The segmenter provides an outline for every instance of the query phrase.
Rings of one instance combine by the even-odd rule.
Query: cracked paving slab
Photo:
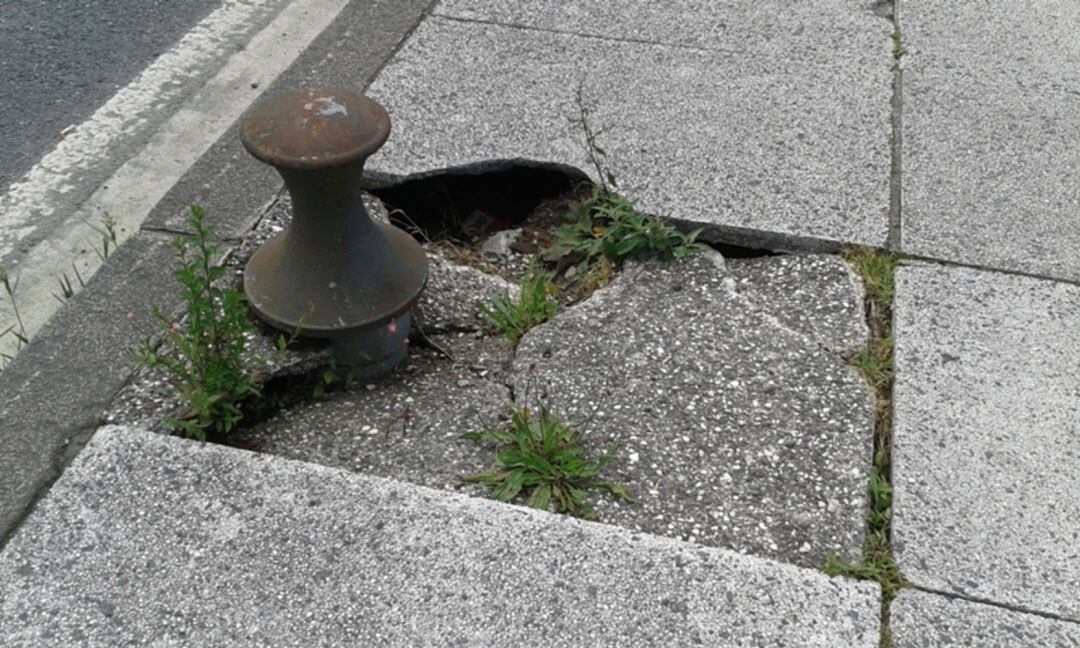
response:
[[[735,289],[767,314],[773,316],[781,325],[803,333],[828,350],[838,354],[847,354],[857,351],[866,345],[868,336],[863,304],[864,290],[862,281],[845,261],[836,255],[780,255],[746,259],[725,259],[725,265],[735,281]]]
[[[241,435],[238,444],[268,453],[371,474],[407,480],[425,486],[454,490],[462,488],[475,495],[484,494],[480,488],[463,485],[458,476],[487,468],[491,451],[460,439],[461,433],[496,427],[510,405],[510,394],[502,379],[510,359],[511,347],[505,340],[463,333],[433,336],[432,341],[455,356],[452,362],[433,350],[414,350],[408,364],[388,377],[282,411],[272,419]]]
[[[767,231],[804,239],[881,244],[887,236],[891,72],[887,22],[866,12],[866,26],[881,37],[872,48],[862,33],[823,64],[808,54],[787,59],[771,56],[768,48],[736,53],[593,37],[432,16],[423,23],[367,91],[388,108],[396,130],[384,148],[368,162],[367,170],[376,175],[405,176],[464,166],[482,167],[498,160],[524,159],[576,168],[593,174],[582,135],[570,119],[579,114],[574,97],[579,86],[608,155],[607,163],[625,194],[643,211],[694,224],[739,230]]]
[[[944,646],[975,648],[1080,648],[1080,624],[906,588],[891,605],[890,622],[895,648],[937,648]]]
[[[276,646],[312,645],[417,646],[601,646],[752,645],[757,647],[872,648],[879,640],[879,592],[874,584],[830,578],[821,573],[722,550],[702,548],[611,527],[310,464],[121,428],[100,429],[0,555],[0,635],[8,646],[153,645]]]
[[[408,367],[386,379],[286,411],[249,432],[243,445],[291,457],[483,496],[482,489],[461,484],[457,477],[490,468],[493,449],[460,439],[460,434],[492,427],[505,419],[511,401],[510,380],[521,405],[546,389],[555,408],[574,421],[593,415],[584,443],[596,455],[617,440],[622,446],[610,468],[609,479],[630,484],[639,502],[627,505],[593,498],[603,521],[632,529],[774,557],[808,567],[820,567],[831,550],[853,559],[860,555],[865,517],[865,471],[872,447],[872,398],[864,383],[837,355],[824,350],[815,330],[780,324],[783,314],[802,306],[844,331],[861,296],[844,269],[827,260],[770,258],[743,264],[737,275],[758,288],[799,276],[804,290],[792,299],[749,301],[719,254],[711,253],[673,265],[632,265],[609,286],[526,335],[511,366],[513,347],[503,339],[472,332],[436,334],[425,348],[415,348]],[[816,294],[824,306],[814,309],[811,296]]]
[[[871,392],[853,369],[801,333],[784,327],[736,292],[718,254],[702,254],[677,263],[633,265],[585,302],[527,333],[519,345],[510,376],[520,401],[527,394],[540,395],[555,412],[570,421],[588,421],[587,442],[598,450],[619,443],[618,457],[609,466],[609,480],[627,484],[639,500],[632,504],[600,500],[596,504],[602,520],[637,530],[774,557],[802,565],[820,567],[831,550],[855,559],[861,553],[866,513],[866,469],[870,464],[873,428]]]
[[[783,0],[670,0],[660,3],[638,0],[614,3],[603,0],[580,0],[570,3],[555,3],[545,0],[443,0],[434,10],[435,15],[478,21],[486,21],[600,37],[775,57],[826,65],[852,65],[873,67],[882,61],[882,38],[888,38],[888,23],[877,7],[881,4],[872,0],[805,0],[795,3]]]
[[[930,265],[905,265],[897,271],[894,333],[897,377],[894,393],[893,506],[893,546],[904,577],[921,587],[1080,621],[1080,601],[1075,592],[1080,579],[1080,501],[1071,478],[1080,473],[1080,385],[1076,369],[1080,361],[1080,331],[1076,325],[1080,304],[1080,286],[966,268]]]

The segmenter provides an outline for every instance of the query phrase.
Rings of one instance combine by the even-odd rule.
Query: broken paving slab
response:
[[[890,606],[890,628],[895,648],[938,648],[944,646],[975,648],[1080,648],[1080,624],[966,600],[906,588]]]
[[[888,230],[891,58],[883,45],[880,66],[820,65],[772,57],[598,38],[433,17],[424,22],[367,91],[389,109],[395,133],[366,166],[376,176],[406,176],[468,166],[478,169],[503,160],[523,160],[572,167],[595,175],[580,128],[570,121],[580,114],[574,99],[579,86],[610,166],[622,191],[643,211],[696,225],[779,233],[787,237],[828,242],[884,243]]]
[[[618,453],[605,472],[609,481],[626,484],[638,500],[634,503],[596,500],[601,520],[636,530],[778,558],[804,566],[821,567],[832,550],[854,560],[861,556],[866,514],[866,472],[872,461],[873,401],[867,385],[849,365],[802,333],[783,326],[736,292],[718,254],[708,252],[671,264],[633,264],[591,298],[527,333],[518,347],[511,378],[520,405],[535,405],[540,398],[563,420],[586,423],[588,444],[597,452],[618,443]]]
[[[1070,478],[1080,473],[1080,383],[1076,369],[1080,362],[1080,286],[960,267],[906,264],[897,271],[894,332],[897,379],[894,390],[893,473],[893,546],[904,577],[921,587],[1080,621],[1080,601],[1075,593],[1080,576],[1080,503]]]
[[[386,477],[408,480],[426,486],[453,490],[465,487],[459,477],[489,468],[493,452],[475,443],[460,439],[460,434],[497,427],[511,404],[510,392],[502,381],[512,350],[506,340],[461,333],[435,336],[429,342],[455,356],[451,361],[433,349],[414,349],[406,366],[381,379],[284,410],[268,421],[255,426],[240,437],[238,445],[281,456]],[[476,486],[469,489],[469,493],[483,494]]]
[[[497,276],[489,274],[470,266],[460,264],[429,250],[427,254],[429,272],[427,285],[414,308],[414,322],[425,334],[467,330],[479,331],[492,327],[490,322],[483,314],[481,306],[490,307],[491,301],[505,296],[516,300],[520,293],[520,288]]]
[[[522,508],[288,460],[117,427],[100,430],[0,555],[0,636],[6,646],[47,647],[126,644],[243,646],[332,645],[636,646],[715,645],[876,647],[879,628],[878,589],[870,583],[828,578],[822,573],[720,550],[703,548]]]
[[[890,62],[889,37],[892,27],[880,2],[869,0],[806,0],[795,3],[783,0],[670,0],[663,3],[637,2],[615,3],[602,0],[580,0],[568,3],[553,3],[547,0],[444,0],[433,10],[435,15],[475,21],[481,21],[645,43],[657,43],[690,48],[711,49],[733,53],[786,59],[815,64],[873,68]]]
[[[811,255],[793,254],[741,259],[725,259],[726,266],[735,281],[736,290],[782,325],[806,334],[826,349],[839,354],[853,353],[867,345],[868,333],[863,304],[864,290],[862,281],[847,262],[835,255]]]
[[[977,265],[1074,280],[1080,279],[1080,219],[1080,58],[1080,44],[1074,32],[1080,21],[1080,4],[1073,2],[999,3],[990,10],[985,2],[909,0],[904,2],[901,17],[904,45],[910,52],[903,60],[903,250],[909,253]]]

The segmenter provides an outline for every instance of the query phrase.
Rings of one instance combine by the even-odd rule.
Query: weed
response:
[[[904,56],[908,54],[908,50],[904,46],[902,40],[902,34],[899,29],[895,29],[891,34],[891,38],[893,42],[893,55],[895,60],[898,61]]]
[[[612,193],[617,187],[617,182],[615,177],[606,166],[606,151],[598,144],[598,139],[603,129],[594,129],[592,122],[592,112],[584,98],[583,82],[578,84],[575,96],[575,102],[578,109],[578,114],[570,119],[571,123],[581,129],[585,139],[586,153],[600,180],[602,189],[606,193]]]
[[[860,372],[873,389],[878,392],[889,387],[894,379],[893,354],[893,340],[890,336],[883,338],[874,337],[870,340],[865,348],[855,354],[850,361]]]
[[[352,371],[339,367],[336,360],[331,359],[329,364],[322,372],[312,390],[312,398],[316,400],[324,398],[327,391],[334,390],[341,388],[347,389],[351,387],[355,384],[355,377]]]
[[[20,313],[15,295],[18,287],[18,278],[13,281],[5,268],[0,267],[0,283],[3,287],[11,306],[16,319],[16,323],[10,326],[0,333],[0,339],[6,335],[12,335],[16,340],[16,348],[20,348],[24,345],[29,343],[29,337]],[[8,360],[11,356],[6,356]]]
[[[707,247],[696,241],[700,229],[684,234],[658,219],[638,212],[626,197],[608,192],[598,184],[590,197],[583,202],[574,221],[560,226],[555,232],[556,241],[554,248],[562,252],[581,257],[590,268],[600,257],[616,264],[628,258],[637,260],[652,259],[671,261],[699,252]]]
[[[101,238],[102,247],[100,251],[95,245],[91,244],[92,249],[102,262],[106,261],[110,254],[111,249],[114,250],[117,246],[117,233],[115,227],[115,221],[107,212],[103,214],[100,227],[93,224],[87,221],[83,221],[98,233]]]
[[[509,428],[464,434],[465,439],[498,444],[497,462],[499,469],[462,477],[462,481],[487,485],[492,498],[506,502],[527,496],[527,506],[547,511],[553,502],[557,511],[590,520],[597,517],[596,511],[587,504],[588,490],[604,491],[627,501],[633,501],[633,497],[623,486],[597,480],[598,476],[614,454],[616,446],[610,448],[594,462],[587,459],[581,445],[582,433],[555,418],[543,407],[535,415],[529,408],[513,408]]]
[[[867,299],[877,303],[876,305],[892,307],[894,293],[894,271],[901,259],[900,255],[896,253],[881,251],[865,247],[855,247],[844,250],[842,255],[854,268],[865,284]]]
[[[872,533],[867,540],[863,560],[859,563],[847,563],[840,561],[834,552],[826,559],[825,572],[832,576],[842,576],[878,582],[882,589],[882,594],[885,601],[890,602],[895,599],[901,589],[908,585],[903,577],[893,556],[890,544],[886,537]]]
[[[591,126],[591,112],[583,98],[580,85],[576,97],[578,115],[570,120],[584,132],[587,155],[601,182],[594,187],[591,196],[582,202],[575,219],[555,230],[556,243],[543,254],[547,260],[560,261],[566,257],[580,263],[585,275],[600,258],[616,264],[626,259],[658,259],[670,262],[705,249],[704,245],[696,241],[700,229],[684,234],[660,220],[637,211],[630,201],[616,192],[618,182],[606,164],[607,154],[597,141],[602,131]]]
[[[866,288],[865,309],[870,337],[866,348],[849,358],[849,362],[858,369],[875,393],[875,431],[873,463],[868,478],[869,510],[867,516],[867,533],[862,561],[854,564],[842,563],[834,553],[826,560],[825,571],[831,575],[840,575],[876,581],[882,589],[882,618],[887,621],[889,607],[901,588],[908,586],[894,558],[891,543],[892,498],[891,469],[892,392],[895,376],[892,325],[892,310],[895,286],[895,270],[902,257],[898,254],[860,247],[844,250],[843,255],[861,277]],[[882,623],[880,643],[884,648],[893,644],[887,623]]]
[[[490,306],[478,305],[479,310],[496,325],[508,340],[515,343],[530,329],[549,320],[554,315],[557,305],[557,290],[550,276],[533,268],[527,273],[520,286],[520,295],[516,301],[507,294],[493,300]]]
[[[76,293],[76,288],[65,271],[57,280],[60,289],[60,293],[52,292],[52,296],[63,305],[68,300],[73,298]],[[76,265],[72,262],[71,266],[80,288],[86,286]]]
[[[244,294],[214,285],[227,272],[223,266],[213,264],[218,248],[209,242],[214,230],[204,224],[204,211],[194,204],[188,224],[194,229],[194,236],[177,238],[174,243],[180,267],[174,274],[180,285],[187,312],[184,323],[173,322],[156,308],[152,311],[168,339],[171,352],[162,352],[145,342],[140,352],[140,360],[149,367],[162,367],[174,376],[188,408],[179,418],[169,418],[169,424],[186,436],[205,440],[208,434],[225,435],[233,430],[242,417],[241,401],[259,394],[259,384],[246,369],[242,358],[245,347],[245,334],[254,330],[247,314]]]

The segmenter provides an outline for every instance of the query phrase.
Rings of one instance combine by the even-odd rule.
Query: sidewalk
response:
[[[318,639],[388,645],[555,645],[877,646],[882,623],[896,646],[1080,646],[1080,503],[1071,484],[1080,472],[1080,287],[1080,39],[1080,6],[1056,1],[1029,5],[907,0],[896,17],[891,3],[827,0],[634,3],[446,0],[373,22],[355,2],[277,88],[310,83],[361,88],[388,108],[395,132],[367,168],[380,181],[456,169],[479,173],[511,163],[546,165],[596,175],[572,118],[588,108],[621,191],[643,210],[704,231],[705,240],[821,258],[855,243],[906,254],[897,274],[893,323],[896,382],[892,397],[892,549],[908,586],[889,606],[875,584],[820,574],[828,549],[857,553],[863,536],[874,405],[840,358],[847,350],[786,319],[820,300],[844,301],[841,279],[737,260],[633,272],[523,341],[507,382],[533,364],[568,402],[598,400],[589,372],[602,365],[619,374],[620,406],[599,433],[633,427],[637,452],[659,473],[701,481],[684,490],[706,502],[660,522],[610,510],[616,530],[422,488],[406,469],[362,469],[352,464],[354,445],[328,459],[326,438],[347,437],[383,393],[313,407],[269,424],[268,438],[315,432],[303,459],[357,471],[352,473],[115,428],[99,432],[66,472],[61,470],[92,436],[98,414],[131,371],[117,356],[144,332],[116,317],[140,304],[174,305],[169,294],[167,233],[182,230],[182,206],[202,201],[228,241],[241,238],[279,188],[276,177],[241,154],[233,128],[165,199],[140,233],[0,377],[0,434],[9,455],[1,460],[0,635],[32,645],[54,629],[53,642],[143,636],[166,618],[173,642],[219,640],[294,645],[307,640],[305,612],[336,632]],[[624,340],[683,340],[673,372],[615,350],[606,360],[586,332],[595,320]],[[167,602],[178,596],[218,602],[282,600],[250,616],[179,615]],[[727,521],[689,543],[701,517],[742,498]],[[781,294],[752,290],[799,280],[810,301],[784,301]],[[654,427],[635,406],[652,407],[651,397],[674,403]],[[697,380],[716,380],[720,394],[678,393]],[[513,603],[482,614],[465,596]],[[302,538],[323,532],[345,544],[309,547]],[[383,45],[352,60],[360,34]],[[500,393],[501,386],[466,384],[459,395]],[[650,519],[683,504],[662,495]],[[776,447],[807,458],[806,466],[773,456]],[[808,492],[839,505],[816,512]],[[716,429],[694,430],[697,420],[714,415]],[[527,595],[507,584],[527,573]],[[745,419],[761,428],[740,441]],[[762,377],[774,367],[781,394]],[[814,314],[811,325],[847,315]],[[153,558],[157,544],[179,548]],[[284,535],[260,527],[273,518]],[[689,439],[664,446],[665,433]],[[218,586],[249,571],[237,586]]]

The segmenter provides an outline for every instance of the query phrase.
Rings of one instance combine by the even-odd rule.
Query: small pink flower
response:
[[[179,333],[181,330],[181,325],[177,322],[173,322],[170,327],[170,330],[174,333]]]
[[[397,329],[396,321],[391,320],[387,326],[387,329],[390,334],[396,333]]]
[[[131,320],[135,319],[136,316],[134,312],[129,312],[125,315],[127,320]]]

